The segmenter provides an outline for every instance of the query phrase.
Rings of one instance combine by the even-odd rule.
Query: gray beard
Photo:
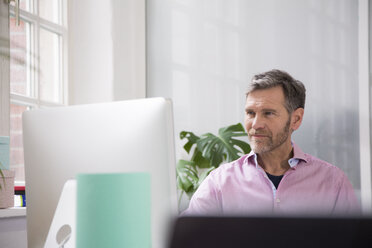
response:
[[[249,142],[253,151],[257,154],[260,154],[270,152],[281,146],[281,145],[285,143],[288,138],[290,134],[289,130],[291,119],[290,117],[282,131],[277,134],[274,142],[272,135],[268,137],[267,136],[267,141],[256,141],[251,139],[251,135],[248,135]]]

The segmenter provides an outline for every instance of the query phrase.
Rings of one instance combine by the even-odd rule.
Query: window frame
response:
[[[30,96],[26,96],[19,94],[10,92],[10,103],[26,105],[31,105],[36,108],[43,107],[63,106],[68,104],[68,38],[67,15],[67,0],[60,0],[60,6],[62,10],[61,19],[61,24],[57,24],[51,21],[44,19],[39,16],[39,7],[38,0],[33,0],[33,5],[31,3],[32,13],[23,9],[19,9],[19,18],[32,24],[34,31],[32,39],[33,50],[37,59],[40,53],[39,51],[40,45],[39,41],[40,29],[42,28],[48,31],[58,34],[61,38],[60,40],[62,44],[59,51],[60,57],[60,80],[59,97],[61,101],[57,103],[40,99],[39,74],[39,70],[35,70],[32,80],[34,84],[31,90],[33,91]],[[9,16],[15,16],[15,6],[9,4]],[[35,68],[39,68],[39,62],[36,58],[32,63],[31,66]]]
[[[10,56],[10,31],[9,22],[11,16],[15,17],[16,10],[15,6],[9,4],[9,8],[5,8],[10,11],[6,15],[8,30],[7,29],[8,37],[8,67],[7,80],[2,79],[1,83],[2,91],[8,93],[7,99],[1,97],[1,103],[7,110],[7,112],[0,109],[1,123],[7,123],[7,127],[2,128],[7,130],[6,134],[0,133],[2,135],[11,136],[11,113],[10,108],[12,104],[34,109],[56,107],[68,105],[68,47],[67,4],[67,0],[59,0],[59,6],[61,9],[60,24],[55,23],[39,16],[39,0],[31,0],[31,9],[28,11],[21,9],[18,10],[20,20],[30,23],[32,28],[31,41],[31,45],[32,57],[29,64],[25,65],[31,70],[31,83],[30,92],[24,94],[20,94],[11,92],[11,86],[10,67],[11,63]],[[57,34],[59,37],[59,46],[58,57],[59,75],[58,102],[41,100],[40,87],[40,80],[39,76],[40,70],[39,64],[40,54],[40,42],[39,38],[41,29]],[[10,167],[14,169],[19,167]]]
[[[10,37],[9,29],[9,25],[8,10],[7,5],[4,1],[0,1],[0,19],[1,17],[0,26],[0,35],[1,39],[0,46],[0,87],[1,91],[0,96],[0,124],[0,136],[9,136],[10,130],[10,105],[9,101],[10,83],[10,48],[9,35]]]

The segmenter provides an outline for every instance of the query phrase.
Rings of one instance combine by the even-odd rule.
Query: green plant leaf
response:
[[[190,198],[209,174],[212,171],[224,162],[230,162],[239,158],[241,155],[249,153],[251,149],[248,143],[234,137],[246,137],[247,135],[241,123],[236,124],[225,127],[219,129],[218,136],[211,133],[204,134],[199,137],[192,132],[187,131],[183,131],[179,134],[181,139],[187,139],[187,142],[184,146],[185,151],[191,155],[191,161],[179,160],[176,168],[178,188]]]
[[[192,158],[191,157],[191,161],[193,161],[198,168],[210,168],[211,166],[211,161],[202,156],[202,153],[198,150],[196,149]]]
[[[251,148],[249,144],[241,140],[233,139],[231,139],[232,143],[237,146],[241,148],[244,154],[248,154],[251,150]]]
[[[194,191],[199,179],[197,171],[195,169],[195,163],[191,161],[181,160],[179,160],[177,164],[176,170],[177,178],[177,182],[178,188],[186,192]]]
[[[218,136],[208,133],[201,135],[199,140],[197,140],[197,149],[202,152],[202,156],[211,161],[211,166],[216,167],[216,168],[223,162],[230,162],[237,159],[242,155],[246,153],[250,149],[248,144],[242,141],[231,138],[234,137],[245,136],[247,135],[242,125],[240,123],[233,125],[219,129]]]
[[[185,138],[189,141],[184,145],[184,149],[188,152],[186,153],[190,153],[191,148],[196,144],[197,140],[201,139],[193,133],[191,132],[186,131],[182,131],[180,134],[180,139],[185,139]]]
[[[183,139],[187,139],[188,141],[184,146],[185,151],[189,154],[193,147],[195,147],[191,160],[193,162],[194,162],[197,167],[202,168],[208,168],[212,165],[210,165],[210,160],[209,160],[202,156],[202,153],[198,150],[196,148],[196,142],[201,138],[197,136],[192,132],[186,131],[182,131],[180,134],[180,138]]]

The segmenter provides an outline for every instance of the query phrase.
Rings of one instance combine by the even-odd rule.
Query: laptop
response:
[[[169,242],[169,248],[194,248],[198,247],[207,248],[237,247],[272,248],[276,247],[295,248],[323,248],[335,247],[339,248],[362,247],[372,247],[372,218],[332,218],[288,217],[192,217],[180,217],[175,221],[173,230]]]

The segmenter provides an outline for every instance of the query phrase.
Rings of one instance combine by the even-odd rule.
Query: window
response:
[[[67,49],[66,0],[20,0],[19,7],[19,25],[17,25],[16,6],[12,1],[9,8],[10,36],[10,168],[16,172],[15,181],[24,181],[24,167],[22,133],[22,123],[21,116],[24,111],[30,109],[60,106],[66,104],[67,96],[67,72],[66,59]]]

